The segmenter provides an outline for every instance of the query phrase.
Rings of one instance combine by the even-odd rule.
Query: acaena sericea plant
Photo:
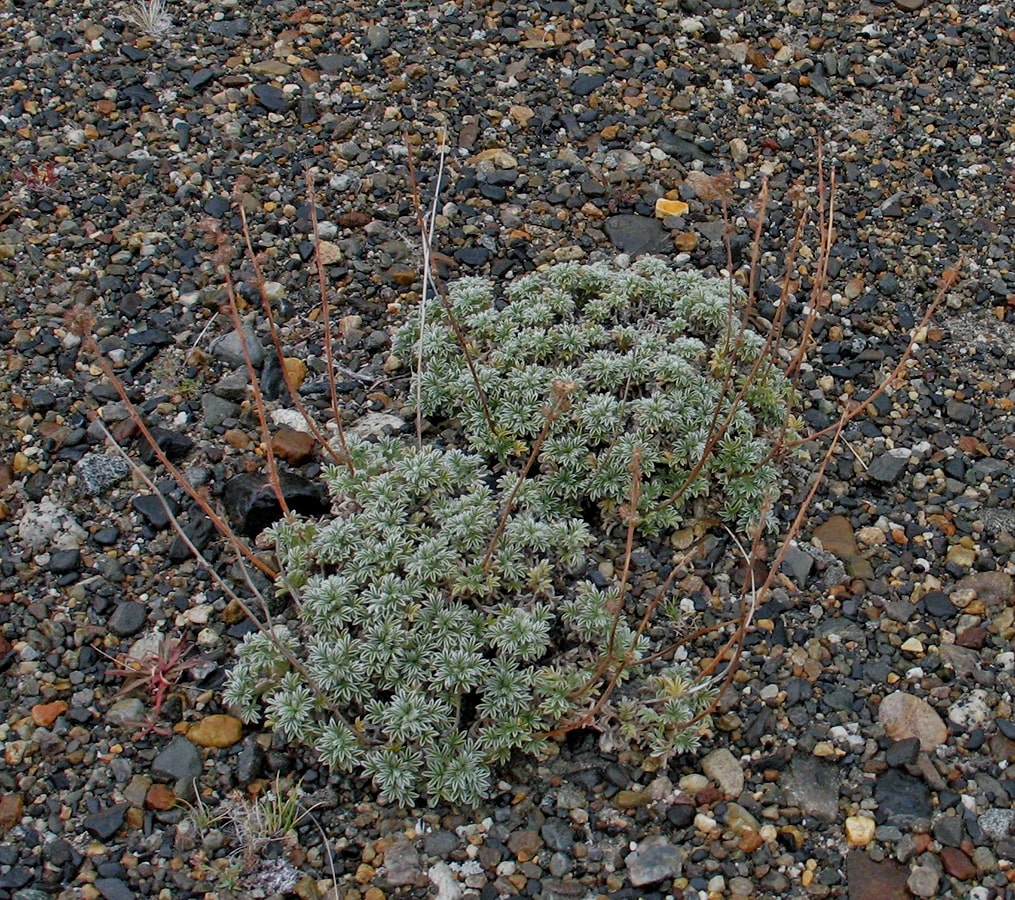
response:
[[[543,433],[552,385],[563,380],[573,385],[568,410],[554,421],[543,439],[531,491],[542,491],[547,511],[569,514],[591,502],[616,519],[631,493],[633,452],[639,450],[642,486],[637,514],[643,530],[684,527],[710,514],[746,533],[758,525],[778,485],[772,454],[794,402],[793,390],[763,337],[740,321],[744,293],[725,279],[673,269],[660,258],[645,257],[630,265],[562,263],[517,279],[503,287],[481,278],[462,278],[449,285],[446,305],[410,317],[395,337],[394,350],[401,359],[421,357],[409,395],[425,415],[455,418],[469,448],[510,467],[529,454],[535,439]],[[464,347],[456,331],[467,335]]]
[[[276,621],[260,597],[260,614],[244,606],[259,629],[242,644],[224,698],[250,723],[263,721],[284,738],[310,745],[332,768],[370,776],[384,799],[408,805],[420,794],[457,803],[476,803],[487,790],[494,766],[517,750],[552,753],[555,738],[576,727],[594,726],[660,758],[695,747],[718,696],[730,683],[755,603],[768,591],[782,553],[728,621],[695,628],[671,589],[686,560],[679,561],[637,616],[628,603],[630,564],[638,530],[688,523],[704,511],[735,525],[757,526],[766,514],[775,431],[785,441],[793,389],[774,362],[773,346],[748,329],[735,286],[645,260],[628,267],[553,267],[508,288],[506,303],[489,284],[474,281],[440,290],[443,311],[431,312],[423,336],[418,396],[460,416],[468,445],[460,450],[344,437],[334,408],[342,448],[324,447],[336,462],[325,469],[334,515],[316,521],[285,515],[266,536],[276,548],[276,589],[297,601],[285,621]],[[592,531],[583,517],[595,506],[628,526],[621,574],[615,585],[602,587],[587,581]],[[690,391],[698,383],[713,403],[704,422],[696,447],[675,453],[669,443],[685,405],[652,403],[655,391]],[[686,662],[687,645],[713,631],[726,641],[699,672]],[[844,410],[815,481],[789,531],[795,536],[842,429],[866,404]],[[528,373],[532,383],[514,385],[529,409],[511,406],[516,397],[500,391],[498,378]],[[442,368],[449,378],[458,372],[462,400],[447,397],[428,373]],[[412,319],[397,340],[404,359],[413,357]],[[648,625],[652,616],[666,618],[665,638],[652,645]],[[498,369],[505,351],[516,361],[515,369]],[[753,526],[754,544],[743,556],[754,556],[762,529]],[[277,465],[268,458],[270,479],[277,489]],[[239,555],[250,552],[225,528]],[[888,381],[900,376],[909,349]],[[606,470],[617,480],[592,482]],[[264,305],[278,351],[269,303]]]

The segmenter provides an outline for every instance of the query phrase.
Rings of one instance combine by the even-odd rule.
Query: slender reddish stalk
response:
[[[313,175],[309,170],[306,175],[307,194],[310,205],[310,217],[314,238],[314,248],[315,266],[318,280],[324,335],[325,358],[326,362],[330,401],[340,443],[346,462],[351,472],[355,472],[349,452],[337,396],[337,389],[334,368],[334,352],[331,332],[330,309],[327,286],[322,258],[316,206],[316,199],[313,189]]]
[[[220,248],[220,261],[224,274],[224,282],[228,300],[228,304],[235,331],[239,339],[241,350],[252,388],[252,392],[267,463],[269,479],[277,500],[284,515],[289,515],[290,512],[283,493],[268,427],[263,395],[259,387],[257,371],[252,361],[244,330],[244,324],[240,315],[235,289],[229,269],[223,244]]]
[[[245,211],[241,201],[238,207],[246,253],[255,274],[255,282],[258,289],[275,353],[280,366],[284,383],[295,407],[323,449],[336,464],[345,464],[351,466],[351,462],[342,459],[332,448],[328,439],[320,429],[302,401],[288,368],[284,365],[285,356],[271,304],[266,288],[259,262],[253,248]],[[326,347],[330,347],[330,331],[327,313],[324,313],[325,325]],[[338,424],[340,440],[344,454],[348,456],[340,420]],[[326,348],[326,361],[331,374],[332,356]]]

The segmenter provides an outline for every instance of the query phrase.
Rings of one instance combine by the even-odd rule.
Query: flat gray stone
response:
[[[213,341],[210,347],[210,351],[214,357],[232,366],[237,367],[245,365],[242,344],[245,340],[252,364],[256,369],[263,363],[265,356],[264,347],[252,327],[248,325],[243,330],[244,337],[242,341],[239,332],[233,331],[226,334]]]
[[[912,454],[908,448],[894,448],[876,457],[870,464],[867,474],[872,480],[887,484],[894,484],[901,478],[907,467]]]
[[[786,778],[786,790],[787,800],[790,804],[798,807],[807,815],[829,823],[835,821],[838,816],[839,778],[836,768],[819,760],[812,756],[799,755],[794,757],[789,767]]]
[[[630,882],[635,887],[656,883],[668,878],[680,877],[684,861],[684,851],[671,843],[664,837],[660,835],[646,839],[639,844],[636,850],[625,858]]]
[[[203,767],[201,754],[198,748],[184,737],[178,735],[161,751],[152,763],[151,770],[153,777],[178,781],[185,781],[197,779],[200,775]]]
[[[631,214],[623,214],[610,217],[604,225],[605,232],[617,250],[634,256],[645,254],[668,252],[672,249],[668,235],[660,222],[653,218]]]

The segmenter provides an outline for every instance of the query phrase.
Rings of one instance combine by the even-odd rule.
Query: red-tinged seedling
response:
[[[139,691],[152,699],[150,715],[146,718],[140,737],[147,736],[150,732],[166,733],[158,724],[158,718],[169,693],[179,685],[184,673],[198,665],[201,660],[190,656],[195,647],[183,638],[176,640],[166,637],[160,640],[157,650],[145,654],[139,659],[134,660],[122,654],[112,659],[118,665],[107,670],[105,674],[125,679],[123,686],[113,699],[117,699]]]

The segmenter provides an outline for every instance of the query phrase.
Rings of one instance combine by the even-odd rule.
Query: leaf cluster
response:
[[[395,353],[415,360],[422,344],[422,364],[409,395],[418,397],[422,414],[457,418],[470,448],[508,465],[527,455],[545,428],[555,383],[573,384],[568,410],[554,419],[540,448],[538,479],[548,508],[564,515],[591,499],[607,513],[618,512],[631,495],[637,449],[640,485],[639,518],[645,530],[686,526],[705,500],[713,513],[743,531],[759,524],[776,481],[776,470],[769,462],[775,434],[786,420],[793,393],[790,383],[768,355],[763,337],[742,324],[743,291],[726,280],[673,270],[659,258],[646,257],[629,266],[562,264],[514,280],[500,297],[493,283],[476,277],[459,280],[449,288],[447,309],[430,311],[421,335],[419,314],[409,319],[395,338]],[[457,339],[456,332],[466,335],[466,347]]]

